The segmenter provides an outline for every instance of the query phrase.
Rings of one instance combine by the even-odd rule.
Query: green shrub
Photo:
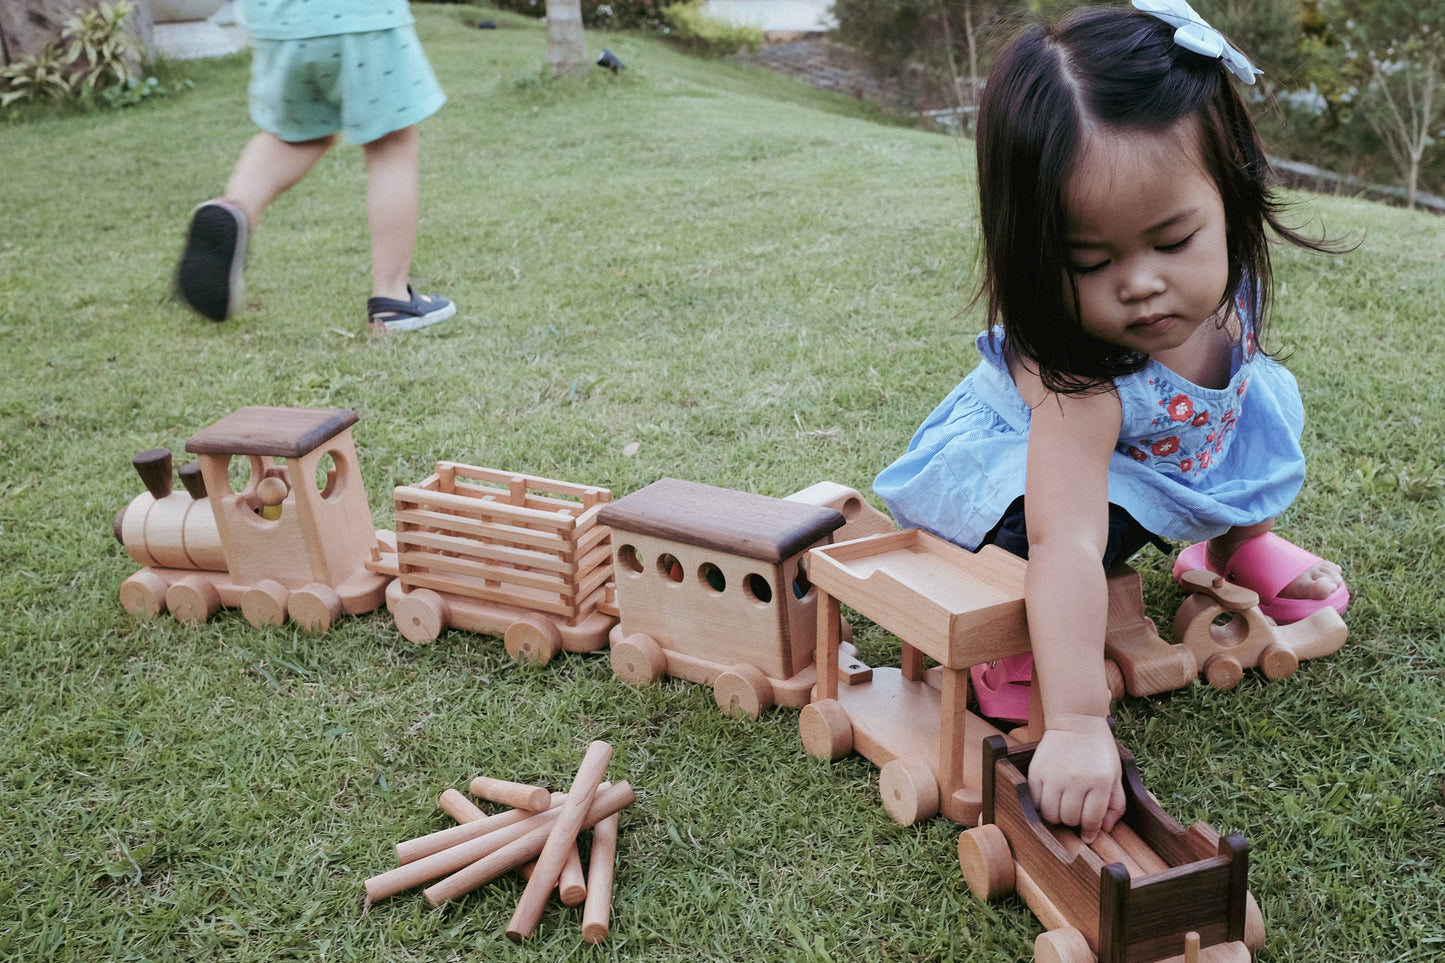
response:
[[[153,77],[141,77],[142,48],[126,29],[126,21],[137,5],[131,0],[119,0],[114,4],[102,2],[94,9],[75,14],[64,22],[61,35],[62,47],[47,43],[38,53],[24,56],[0,70],[0,108],[26,103],[73,103],[90,110],[98,106],[123,107],[167,90]]]
[[[668,7],[662,12],[669,28],[666,32],[671,40],[690,52],[711,56],[728,56],[745,48],[752,52],[761,49],[765,42],[765,36],[760,28],[750,25],[742,25],[708,15],[704,9],[704,0],[689,0]]]
[[[7,89],[0,93],[0,107],[9,107],[15,103],[36,102],[63,102],[72,99],[74,92],[62,53],[54,44],[46,44],[38,53],[26,55],[0,69],[0,75]]]
[[[666,8],[674,4],[677,0],[613,0],[606,2],[599,0],[581,0],[581,9],[584,27],[611,29],[639,29],[662,30],[666,25],[663,14]],[[540,18],[546,15],[546,0],[489,0],[490,5],[500,9]]]

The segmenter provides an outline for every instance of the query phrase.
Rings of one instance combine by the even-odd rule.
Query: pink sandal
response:
[[[1033,673],[1033,657],[1029,651],[988,663],[972,666],[970,674],[981,713],[989,718],[1006,721],[1024,723],[1028,722],[1030,694]]]
[[[1348,590],[1344,582],[1325,599],[1280,598],[1278,594],[1301,574],[1323,559],[1268,531],[1245,542],[1236,550],[1221,574],[1228,580],[1256,592],[1260,599],[1260,610],[1280,625],[1301,621],[1325,606],[1331,606],[1343,615],[1349,600]],[[1179,553],[1173,568],[1173,577],[1178,583],[1186,571],[1214,571],[1207,563],[1207,543],[1200,542],[1188,546]]]

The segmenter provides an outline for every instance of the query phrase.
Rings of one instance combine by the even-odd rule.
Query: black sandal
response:
[[[456,313],[456,306],[443,296],[417,294],[408,284],[409,301],[378,297],[368,299],[368,327],[374,331],[408,331],[427,326],[448,319]]]

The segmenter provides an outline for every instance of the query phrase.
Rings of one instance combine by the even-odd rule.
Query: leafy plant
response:
[[[669,26],[668,35],[673,41],[691,52],[714,56],[728,56],[745,48],[754,52],[762,48],[765,42],[764,32],[756,26],[736,23],[706,13],[704,0],[690,0],[663,8],[662,15]]]
[[[95,9],[77,14],[67,19],[62,30],[67,52],[65,63],[69,66],[82,62],[75,80],[77,93],[84,100],[109,87],[125,85],[131,78],[131,62],[139,59],[140,47],[126,31],[126,19],[135,8],[134,0],[120,0],[116,4],[100,3]]]
[[[12,104],[35,101],[62,102],[72,97],[74,92],[61,51],[54,44],[47,44],[36,53],[26,55],[0,69],[0,74],[10,89],[0,93],[0,107],[8,107]]]
[[[661,29],[665,24],[663,13],[673,0],[581,0],[581,10],[584,26],[590,28],[619,29]],[[493,0],[489,5],[500,9],[540,18],[546,15],[546,0]]]
[[[0,108],[26,102],[77,103],[86,108],[99,106],[121,107],[165,90],[159,83],[149,83],[134,75],[143,50],[126,29],[127,17],[136,9],[133,0],[119,0],[115,4],[101,2],[95,9],[75,14],[66,20],[61,31],[62,46],[47,44],[37,53],[24,56],[0,70],[8,89],[0,94]]]

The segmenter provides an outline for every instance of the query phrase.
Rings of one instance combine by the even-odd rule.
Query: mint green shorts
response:
[[[252,77],[249,90],[251,118],[257,126],[288,142],[310,141],[340,132],[348,143],[364,144],[417,123],[439,110],[446,100],[412,26],[387,30],[288,40],[253,39]]]

